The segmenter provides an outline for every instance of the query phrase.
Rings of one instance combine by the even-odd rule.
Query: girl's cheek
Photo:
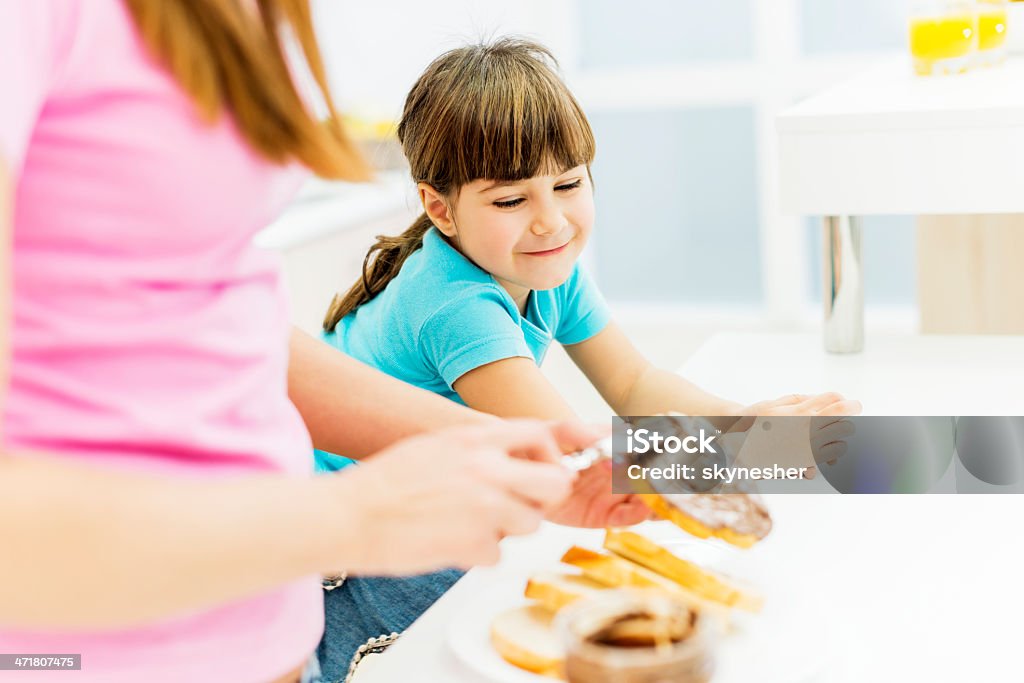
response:
[[[500,222],[495,223],[490,233],[494,243],[510,249],[517,244],[529,228],[528,223],[522,218],[517,217],[515,214],[505,214]]]
[[[594,206],[591,200],[586,202],[582,202],[580,206],[576,207],[573,213],[573,221],[581,232],[586,235],[590,233],[593,225],[595,214]]]

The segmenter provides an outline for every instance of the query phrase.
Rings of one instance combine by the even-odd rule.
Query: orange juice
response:
[[[966,69],[969,57],[975,45],[976,37],[976,17],[971,13],[915,17],[910,22],[910,46],[916,69],[920,74],[930,74],[938,72],[956,72]]]
[[[1006,43],[1007,13],[1005,9],[987,9],[984,3],[980,7],[978,18],[978,31],[979,49],[983,51],[1001,48]]]

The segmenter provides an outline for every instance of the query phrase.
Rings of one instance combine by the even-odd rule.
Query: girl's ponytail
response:
[[[323,323],[324,331],[333,332],[341,319],[361,305],[370,301],[385,288],[390,281],[396,277],[407,258],[422,246],[424,235],[433,225],[427,214],[423,212],[408,229],[398,236],[379,235],[375,244],[369,249],[363,263],[361,280],[356,282],[344,296],[334,295]]]

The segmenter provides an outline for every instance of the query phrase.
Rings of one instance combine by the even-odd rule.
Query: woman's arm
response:
[[[251,476],[203,482],[195,478],[157,477],[120,473],[36,454],[0,454],[0,536],[4,560],[0,564],[0,628],[61,629],[122,628],[247,597],[305,576],[342,571],[360,574],[418,573],[448,566],[467,567],[496,562],[501,536],[534,532],[544,513],[566,500],[572,480],[567,470],[553,463],[567,434],[537,423],[502,423],[480,427],[464,427],[404,441],[345,474],[304,479],[275,476]]]
[[[437,395],[393,378],[361,363],[296,329],[291,334],[288,384],[289,396],[300,412],[317,448],[355,458],[363,457],[408,436],[456,425],[483,424],[494,421],[493,416],[471,410]]]
[[[268,479],[205,487],[172,480],[113,475],[43,457],[16,457],[0,448],[0,626],[49,627],[118,626],[246,594],[323,567],[310,551],[316,547],[301,518],[318,507],[301,483]],[[0,322],[0,412],[5,405],[9,374],[9,322],[11,318],[12,185],[4,159],[0,159]],[[350,542],[338,535],[339,546]],[[7,442],[0,430],[0,446]]]
[[[118,477],[45,458],[16,458],[4,450],[0,454],[0,536],[4,561],[0,562],[0,624],[33,627],[113,626],[163,615],[175,608],[189,607],[238,596],[297,575],[315,566],[298,553],[273,551],[275,537],[286,549],[298,539],[273,533],[275,528],[291,526],[287,518],[311,504],[309,497],[296,497],[294,507],[274,503],[293,483],[269,486],[267,481],[224,487],[201,487],[135,477]],[[0,410],[5,405],[10,353],[8,322],[11,318],[12,186],[5,163],[0,159],[0,333]],[[257,525],[226,519],[218,510],[274,522],[256,535]],[[184,576],[182,582],[171,579],[178,571]],[[252,504],[264,500],[271,504],[265,506]],[[264,519],[271,510],[274,520]],[[260,549],[259,535],[266,545]]]
[[[635,347],[617,324],[611,322],[600,332],[586,341],[566,347],[567,353],[618,415],[651,415],[673,411],[692,415],[715,416],[736,415],[743,408],[740,404],[715,396],[676,374],[654,367]]]
[[[373,574],[421,571],[495,561],[501,536],[535,530],[544,511],[562,502],[569,491],[571,475],[551,463],[561,455],[560,440],[587,439],[587,435],[538,425],[496,422],[492,425],[448,431],[400,443],[347,474],[306,479],[264,476],[209,480],[119,473],[44,454],[13,452],[0,431],[0,627],[45,630],[120,628],[210,607],[262,592],[301,577],[338,570]],[[4,162],[0,157],[0,393],[3,407],[8,387],[11,272],[11,185]],[[510,454],[547,462],[526,462]]]
[[[455,381],[454,388],[468,405],[474,408],[504,417],[529,416],[547,420],[574,419],[574,414],[571,408],[541,372],[532,359],[517,357],[493,362],[470,371]],[[581,473],[574,486],[572,495],[558,508],[549,512],[547,518],[561,524],[592,528],[632,525],[647,519],[651,513],[640,499],[632,495],[612,493],[612,471],[609,463],[605,462],[589,468]]]
[[[266,477],[231,482],[203,484],[183,479],[123,475],[35,454],[19,458],[9,453],[0,455],[0,529],[4,559],[0,566],[0,625],[19,628],[113,628],[124,627],[254,594],[296,578],[329,569],[327,542],[356,553],[358,530],[333,524],[327,533],[317,531],[327,508],[324,487],[313,487],[309,481]],[[336,503],[338,518],[346,514]]]

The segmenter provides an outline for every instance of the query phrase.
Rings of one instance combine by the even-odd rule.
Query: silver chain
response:
[[[337,575],[323,576],[321,582],[323,590],[328,591],[334,590],[342,586],[347,577],[347,573],[343,572]]]
[[[343,683],[351,683],[359,665],[366,656],[382,652],[389,647],[399,638],[400,634],[395,631],[390,634],[371,638],[365,643],[358,648],[351,661],[348,673]]]

